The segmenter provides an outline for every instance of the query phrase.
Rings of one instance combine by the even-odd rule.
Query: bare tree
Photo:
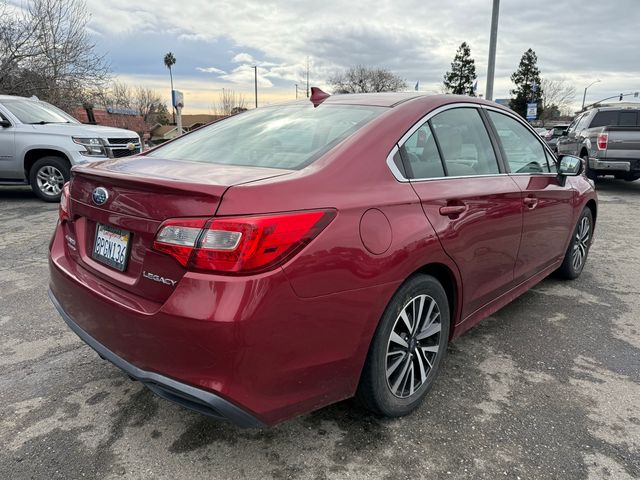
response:
[[[570,112],[571,104],[575,98],[576,94],[576,88],[565,80],[554,80],[544,79],[541,83],[541,88],[544,93],[542,97],[543,110],[542,121],[550,119],[554,113],[561,114]],[[546,110],[550,111],[548,115],[543,114]]]
[[[33,95],[66,109],[85,101],[88,93],[107,81],[109,77],[109,68],[103,57],[96,53],[94,44],[90,42],[86,28],[90,17],[82,0],[32,0],[22,9],[8,7],[6,1],[0,0],[0,66],[0,92],[29,96]]]
[[[383,68],[373,68],[361,65],[351,67],[345,71],[335,75],[329,79],[329,83],[333,88],[335,93],[357,93],[380,92],[393,92],[403,90],[407,88],[405,80],[390,71]]]
[[[161,110],[161,105],[165,107],[166,111],[166,106],[162,100],[158,92],[154,90],[141,85],[134,89],[132,102],[134,108],[139,111],[140,114],[146,122],[149,122],[151,116]]]
[[[219,115],[232,115],[247,110],[245,97],[241,94],[236,93],[234,90],[230,89],[223,89],[219,95],[218,100],[214,106],[214,111]]]

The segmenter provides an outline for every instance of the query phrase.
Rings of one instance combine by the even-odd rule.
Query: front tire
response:
[[[593,216],[590,208],[584,208],[579,218],[576,226],[574,230],[561,267],[557,271],[560,276],[567,279],[574,279],[580,276],[584,268],[592,241],[593,227]]]
[[[69,181],[70,175],[70,166],[67,160],[56,156],[48,156],[42,158],[35,162],[29,173],[29,178],[32,189],[39,198],[47,202],[59,202],[64,184]]]
[[[440,370],[447,349],[450,326],[450,316],[448,299],[443,287],[434,277],[427,275],[415,275],[405,282],[393,296],[382,317],[371,344],[358,389],[357,396],[366,408],[378,414],[390,417],[397,417],[407,415],[417,408],[431,388]]]

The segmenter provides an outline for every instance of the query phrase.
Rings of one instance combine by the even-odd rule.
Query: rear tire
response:
[[[588,178],[595,181],[596,180],[598,176],[595,172],[590,169],[589,164],[589,159],[588,155],[583,155],[582,158],[585,162],[585,173],[587,177]]]
[[[68,161],[64,158],[53,156],[47,156],[36,161],[29,173],[30,184],[35,194],[41,199],[47,202],[59,202],[63,186],[70,178],[70,166]]]
[[[592,241],[593,229],[593,216],[590,208],[584,208],[579,218],[576,226],[574,230],[561,267],[557,271],[559,276],[566,279],[574,279],[580,276],[584,268]]]
[[[357,396],[367,409],[378,414],[390,417],[397,417],[409,414],[421,403],[431,388],[440,370],[447,349],[450,326],[450,311],[446,293],[441,284],[434,277],[427,275],[415,275],[408,279],[393,296],[382,317],[370,346],[358,389]]]

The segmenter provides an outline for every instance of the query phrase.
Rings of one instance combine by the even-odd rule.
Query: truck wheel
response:
[[[590,247],[592,242],[593,228],[593,216],[591,210],[586,206],[580,216],[571,238],[571,240],[566,252],[563,263],[557,271],[557,273],[561,278],[572,279],[579,277],[585,265]]]
[[[585,162],[585,173],[587,177],[588,178],[595,181],[597,178],[597,174],[589,168],[589,160],[588,155],[583,155],[582,157]]]
[[[364,406],[375,413],[390,417],[403,416],[413,411],[422,401],[432,386],[441,366],[447,348],[450,322],[449,307],[447,296],[442,286],[434,277],[427,275],[416,275],[407,280],[393,296],[382,317],[371,344],[363,370],[357,395]]]
[[[60,157],[52,156],[47,156],[36,161],[29,173],[29,178],[32,189],[38,197],[47,202],[55,202],[59,201],[64,184],[70,179],[70,166],[67,160]]]

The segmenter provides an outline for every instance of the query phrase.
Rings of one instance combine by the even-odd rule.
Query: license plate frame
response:
[[[91,257],[100,263],[121,272],[125,271],[128,265],[132,236],[131,232],[120,228],[105,224],[97,223],[96,226],[94,240],[92,248]],[[105,255],[102,246],[98,249],[98,242],[99,238],[114,244],[122,249],[124,244],[124,251],[114,249],[115,259],[108,255]],[[108,236],[116,237],[111,242]],[[107,235],[102,233],[107,231]]]

